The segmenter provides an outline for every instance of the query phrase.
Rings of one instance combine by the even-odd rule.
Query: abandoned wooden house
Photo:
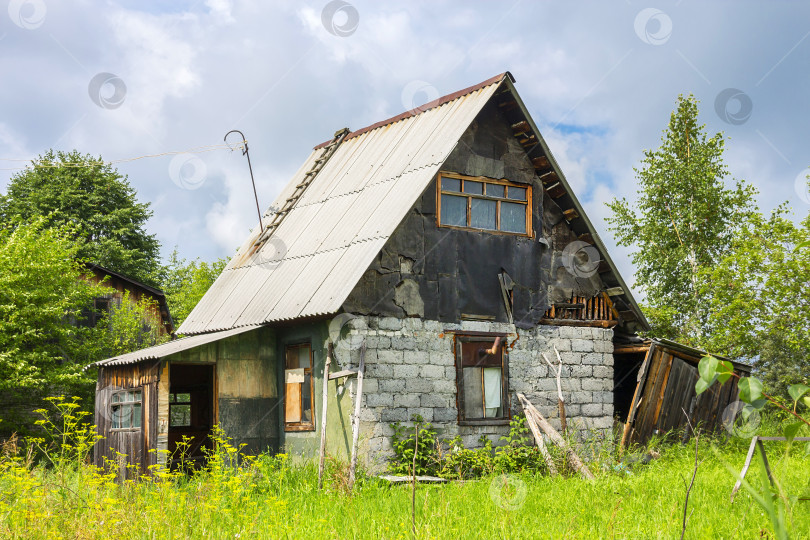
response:
[[[94,299],[93,305],[88,307],[83,314],[85,318],[84,324],[93,327],[102,316],[116,306],[120,306],[125,297],[133,303],[146,299],[150,301],[152,306],[148,323],[157,330],[158,335],[162,336],[171,335],[174,331],[174,324],[168,306],[164,292],[122,274],[96,264],[87,263],[84,279],[92,283],[99,284],[107,291]]]
[[[613,392],[640,371],[635,352],[614,354],[614,340],[648,328],[648,324],[517,93],[512,76],[506,73],[358,131],[341,130],[313,151],[201,301],[179,328],[182,339],[99,362],[96,413],[99,432],[106,438],[96,449],[97,462],[120,451],[142,467],[163,462],[183,436],[191,437],[197,454],[215,424],[250,453],[268,449],[313,457],[323,429],[328,453],[347,454],[352,441],[350,419],[357,394],[356,371],[362,353],[365,367],[359,410],[360,452],[368,463],[376,463],[388,456],[392,422],[407,422],[417,414],[437,427],[443,437],[461,436],[466,445],[477,446],[482,435],[497,441],[520,408],[515,393],[523,392],[553,423],[557,418],[556,380],[542,354],[555,361],[559,350],[569,428],[604,431],[614,428],[614,412],[629,410],[633,392]],[[334,374],[324,379],[327,356]]]

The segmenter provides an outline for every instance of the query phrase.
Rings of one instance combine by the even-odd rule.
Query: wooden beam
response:
[[[552,319],[543,317],[540,321],[540,324],[548,325],[563,326],[593,327],[602,328],[610,328],[617,325],[619,321],[613,320],[599,320],[595,321],[589,320],[565,319]]]
[[[546,156],[540,156],[532,159],[532,164],[536,169],[540,170],[544,170],[550,168],[550,162]]]

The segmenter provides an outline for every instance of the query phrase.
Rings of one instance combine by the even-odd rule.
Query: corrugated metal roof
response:
[[[337,312],[375,257],[432,180],[463,134],[508,74],[504,74],[399,116],[352,133],[340,145],[266,243],[255,254],[249,254],[260,233],[257,229],[245,242],[232,260],[177,331],[182,334],[192,335],[309,316],[326,315]],[[280,208],[312,167],[322,151],[319,145],[270,207]]]
[[[97,366],[102,367],[131,364],[147,360],[156,360],[180,352],[242,333],[258,328],[258,326],[242,327],[225,331],[202,334],[175,340],[169,342],[133,352],[117,356],[91,364]]]

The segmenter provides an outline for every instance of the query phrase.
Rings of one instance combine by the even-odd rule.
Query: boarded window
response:
[[[441,226],[515,234],[531,236],[531,186],[514,184],[505,180],[498,180],[479,177],[475,178],[449,173],[441,173],[439,177],[439,222]]]
[[[142,392],[139,390],[116,391],[111,397],[111,419],[112,429],[140,429],[142,416]]]
[[[507,401],[508,381],[502,342],[496,346],[496,337],[458,336],[456,342],[456,348],[460,417],[461,421],[478,421],[482,422],[508,419],[509,410]]]
[[[315,430],[313,404],[312,355],[310,344],[300,344],[285,347],[285,431],[302,431]]]

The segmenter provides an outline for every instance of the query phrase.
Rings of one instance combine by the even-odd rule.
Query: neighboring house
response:
[[[364,129],[337,132],[334,139],[317,146],[264,216],[263,227],[254,231],[178,330],[185,338],[100,362],[95,420],[106,441],[97,446],[96,461],[122,453],[143,467],[164,461],[184,435],[192,438],[195,455],[215,424],[249,451],[281,450],[312,457],[318,450],[324,366],[330,340],[335,345],[333,372],[357,365],[360,343],[365,344],[365,382],[360,414],[361,452],[369,463],[378,462],[390,452],[391,422],[406,422],[418,413],[448,438],[459,434],[466,445],[476,446],[482,434],[497,442],[520,407],[515,394],[522,391],[553,423],[557,421],[556,383],[542,355],[556,362],[555,349],[561,354],[569,426],[603,433],[613,428],[615,410],[628,409],[633,393],[613,391],[636,377],[640,366],[634,355],[614,354],[614,340],[628,340],[649,326],[516,91],[510,74],[506,73]],[[328,382],[327,450],[334,454],[349,451],[355,382],[343,378]]]
[[[99,318],[110,311],[113,307],[120,306],[122,300],[126,295],[132,303],[136,303],[144,299],[148,299],[153,302],[154,308],[151,314],[151,324],[157,328],[159,336],[171,335],[174,331],[174,324],[171,317],[164,292],[111,270],[92,263],[87,263],[86,267],[89,272],[85,274],[85,279],[102,287],[109,289],[109,293],[95,298],[93,306],[84,311],[85,324],[92,327],[96,325]]]

